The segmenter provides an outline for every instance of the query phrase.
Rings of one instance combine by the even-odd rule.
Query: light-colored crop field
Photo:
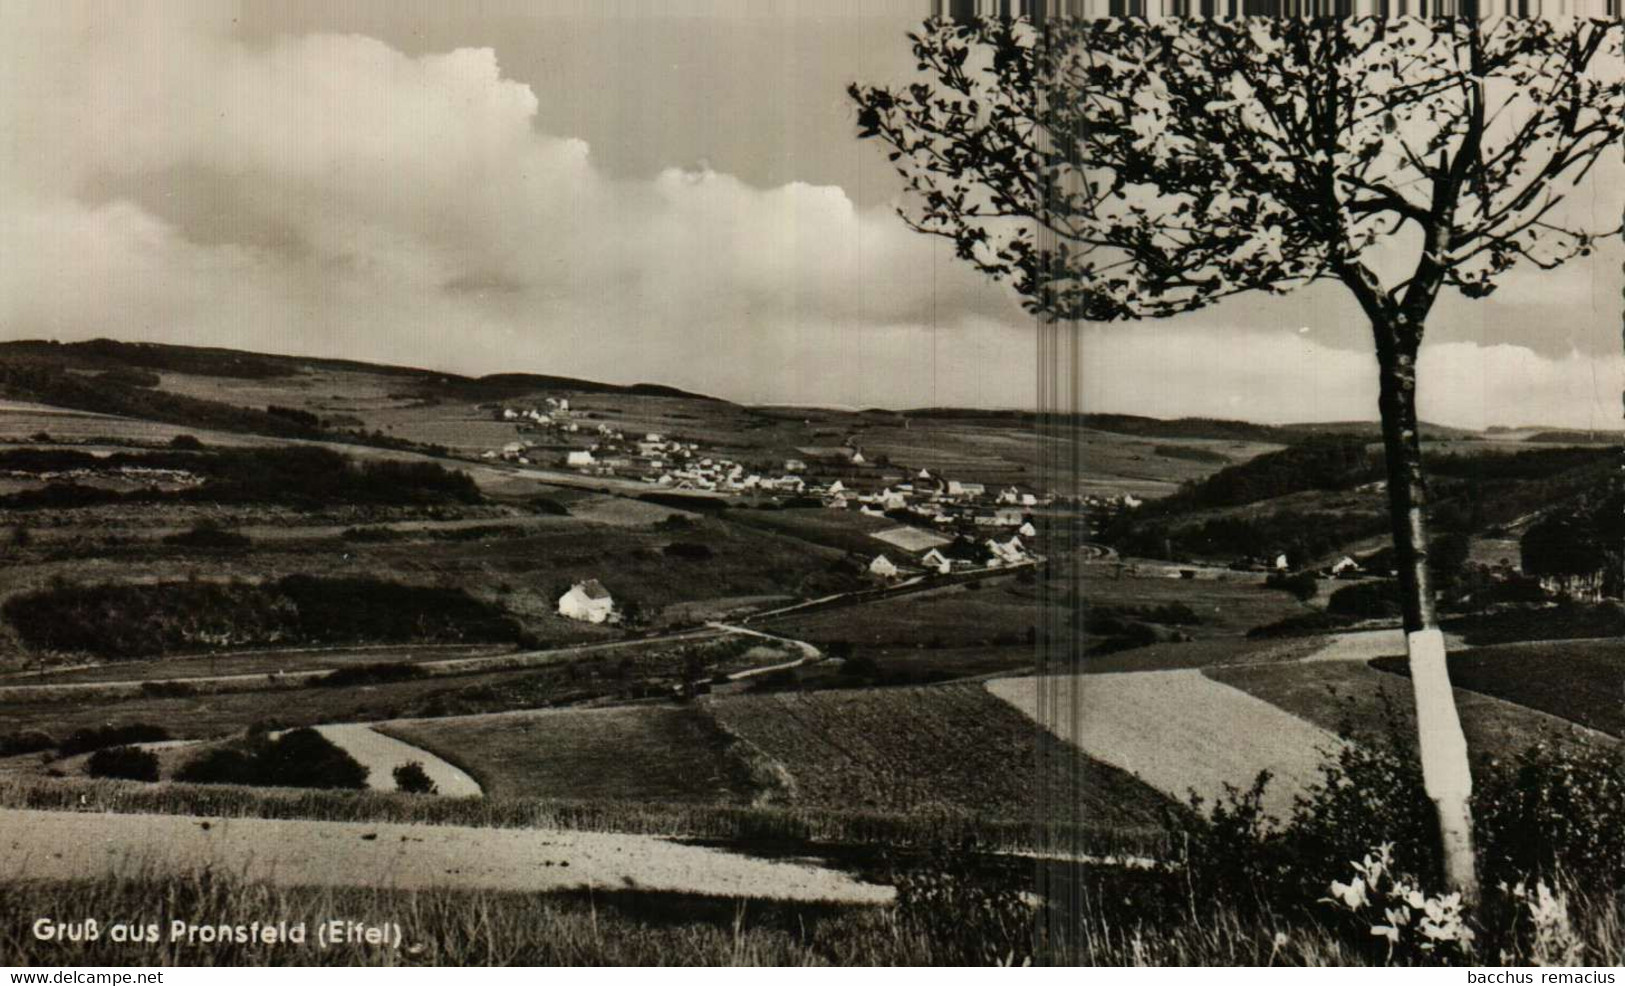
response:
[[[874,533],[872,537],[908,552],[923,552],[935,547],[950,543],[950,539],[920,528],[907,526],[901,526]]]
[[[1079,790],[1090,803],[1085,814],[1099,823],[1130,827],[1158,824],[1168,801],[1129,775],[1078,754],[1050,759],[1040,768],[1036,754],[1037,732],[1028,718],[977,684],[965,684],[735,696],[715,700],[708,706],[721,724],[780,765],[789,777],[791,803],[847,810],[946,811],[1009,818],[1034,817],[1041,789]]]
[[[379,727],[379,731],[430,751],[464,768],[491,796],[748,804],[758,792],[749,764],[734,740],[697,706],[638,706],[614,708],[546,711],[396,722]]]

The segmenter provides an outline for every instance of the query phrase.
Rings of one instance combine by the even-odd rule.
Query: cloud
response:
[[[953,258],[952,244],[910,233],[887,208],[858,208],[842,188],[793,182],[766,189],[710,168],[670,168],[648,178],[616,177],[596,164],[587,142],[538,127],[544,108],[593,100],[594,93],[527,85],[506,76],[495,51],[480,46],[412,56],[362,34],[300,34],[247,42],[236,34],[230,3],[0,3],[0,274],[0,330],[9,337],[123,337],[381,360],[473,373],[530,370],[625,382],[652,380],[751,401],[890,405],[965,404],[1030,406],[1035,398],[1035,330],[1007,289],[988,283]],[[1095,409],[1303,420],[1373,416],[1376,390],[1364,323],[1330,288],[1287,299],[1241,300],[1177,321],[1086,330],[1082,371]],[[1608,296],[1617,311],[1618,262],[1563,273],[1560,290],[1589,296],[1593,313],[1565,322],[1540,305],[1559,281],[1509,283],[1510,303],[1447,312],[1424,366],[1424,409],[1441,421],[1524,419],[1572,425],[1614,406],[1619,366],[1587,360]],[[1519,320],[1542,326],[1542,339],[1519,339]]]
[[[1370,420],[1376,418],[1378,386],[1376,361],[1372,354],[1325,346],[1309,335],[1240,330],[1167,329],[1147,322],[1135,331],[1087,329],[1080,342],[1085,408],[1165,417],[1218,415],[1267,422]],[[1555,360],[1521,346],[1450,342],[1423,345],[1418,368],[1419,407],[1423,419],[1454,426],[1479,428],[1494,424],[1523,424],[1581,428],[1618,428],[1618,396],[1625,388],[1625,356],[1595,357],[1573,352]]]
[[[493,50],[476,47],[414,57],[358,35],[306,35],[250,45],[235,39],[220,7],[19,5],[5,7],[4,118],[15,135],[0,176],[8,217],[0,234],[9,263],[1,276],[0,317],[10,335],[114,335],[378,358],[476,372],[522,369],[663,380],[755,398],[815,399],[823,388],[808,367],[837,364],[854,334],[870,334],[890,361],[911,358],[892,343],[934,320],[948,332],[971,317],[1020,325],[1019,307],[1005,291],[938,257],[944,249],[906,230],[887,209],[858,210],[840,188],[794,183],[764,190],[715,171],[670,169],[649,180],[618,180],[599,171],[584,141],[537,131],[540,101],[590,99],[590,92],[540,92],[505,77]],[[873,393],[848,396],[877,403],[894,395],[881,373]],[[1010,361],[1025,383],[1031,366]]]

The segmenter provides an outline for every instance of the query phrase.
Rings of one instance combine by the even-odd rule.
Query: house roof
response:
[[[586,597],[594,600],[611,598],[610,594],[597,579],[590,579],[574,586],[581,590]]]

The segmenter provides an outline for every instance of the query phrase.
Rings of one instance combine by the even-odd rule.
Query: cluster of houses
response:
[[[944,479],[922,469],[909,480],[894,482],[866,492],[848,488],[842,480],[808,487],[805,493],[822,498],[830,509],[853,509],[868,516],[886,516],[943,529],[966,531],[982,528],[1010,528],[1029,538],[1037,534],[1031,523],[1031,510],[1041,503],[1038,495],[1012,487],[991,494],[983,484]]]
[[[980,542],[973,538],[962,537],[945,546],[931,548],[919,556],[898,561],[884,553],[875,556],[865,567],[869,575],[886,583],[916,574],[948,575],[955,572],[1016,566],[1037,560],[1018,534],[1007,539],[988,538]]]
[[[491,411],[498,420],[515,423],[521,433],[553,433],[561,438],[581,432],[581,423],[576,420],[568,398],[546,397],[541,404],[528,407],[501,406],[495,407],[483,406],[475,407],[477,412]],[[539,461],[545,453],[546,445],[535,440],[520,439],[482,453],[482,458],[489,460],[499,459],[524,465]]]

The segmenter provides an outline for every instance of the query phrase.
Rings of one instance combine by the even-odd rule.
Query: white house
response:
[[[882,553],[876,556],[869,566],[870,573],[883,578],[892,578],[898,574],[898,568]]]
[[[1018,530],[1018,534],[1023,537],[1031,538],[1036,536],[1037,532],[1033,525],[1029,522],[1024,522]]]
[[[841,480],[837,479],[829,485],[827,492],[830,494],[839,494],[845,492],[846,488]]]
[[[1003,526],[1018,526],[1024,522],[1023,512],[1017,507],[999,507],[994,512],[994,523]]]
[[[613,597],[595,578],[574,585],[558,600],[558,612],[565,617],[597,624],[607,621],[613,612]]]
[[[1329,570],[1332,576],[1338,576],[1342,575],[1346,572],[1358,572],[1360,567],[1357,561],[1349,556],[1345,555],[1332,565]]]
[[[922,564],[940,574],[948,574],[952,566],[951,562],[940,550],[933,548],[924,555],[921,560]]]
[[[1279,553],[1274,561],[1274,568],[1278,571],[1287,571],[1290,566],[1288,556],[1284,553]]]
[[[851,464],[858,465],[864,464],[867,461],[860,451],[854,450],[850,460]]]
[[[593,465],[595,461],[591,451],[581,450],[576,450],[567,452],[566,465],[573,467],[585,467]]]
[[[848,508],[848,500],[844,493],[836,493],[827,503],[828,508],[844,510]]]
[[[785,460],[784,469],[786,472],[793,473],[803,472],[807,469],[805,463],[799,459],[792,458]]]

